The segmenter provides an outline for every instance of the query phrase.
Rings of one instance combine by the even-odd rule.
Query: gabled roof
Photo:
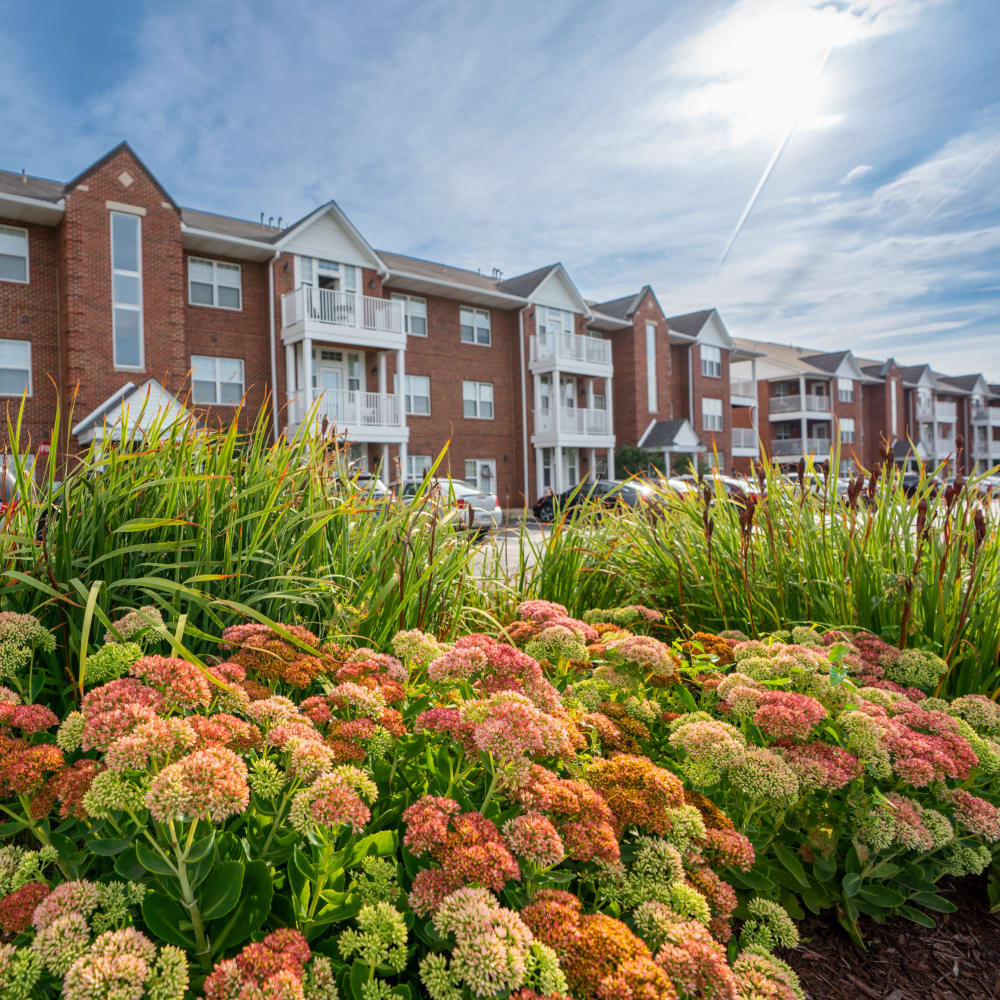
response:
[[[591,303],[594,309],[604,315],[623,320],[630,319],[640,305],[644,293],[650,286],[646,285],[638,292],[605,302]]]
[[[135,152],[126,140],[124,140],[111,149],[65,185],[65,190],[68,191],[75,187],[102,167],[115,156],[122,152],[127,152],[147,175],[160,193],[175,210],[180,214],[180,209],[170,194]]]
[[[709,318],[716,310],[712,308],[666,318],[671,330],[693,337],[697,337]]]
[[[833,374],[838,370],[845,359],[852,353],[848,350],[843,350],[837,352],[808,355],[801,358],[802,361],[831,374]]]
[[[306,229],[314,222],[325,214],[332,214],[343,227],[370,256],[380,273],[387,274],[389,269],[379,255],[357,229],[335,201],[331,199],[284,229],[273,242],[276,247],[283,247],[293,240],[296,235]]]
[[[188,208],[181,208],[181,221],[192,229],[215,233],[224,236],[257,241],[263,243],[272,243],[280,237],[283,230],[256,222]]]
[[[900,372],[904,385],[912,387],[917,385],[921,378],[926,374],[933,378],[933,373],[928,364],[918,364],[920,365],[900,366]]]
[[[497,291],[500,283],[496,279],[471,270],[398,253],[378,250],[379,255],[391,271],[429,278],[469,287],[476,287],[491,291]]]
[[[498,282],[496,286],[498,290],[514,295],[525,298],[529,297],[555,269],[563,265],[556,263]]]
[[[6,194],[29,198],[56,203],[63,197],[65,185],[61,182],[42,178],[26,174],[0,170],[0,195]]]
[[[977,385],[981,382],[986,385],[985,378],[979,373],[956,376],[939,376],[938,380],[948,386],[963,390],[970,393],[975,389]]]
[[[673,420],[653,420],[646,429],[638,443],[638,447],[650,450],[685,451],[700,451],[703,447],[689,420],[685,419],[675,419]]]
[[[179,400],[167,391],[156,378],[148,378],[138,386],[130,381],[110,395],[107,399],[72,428],[72,434],[77,437],[80,444],[87,444],[96,439],[121,440],[123,417],[128,429],[137,439],[142,439],[147,431],[156,425],[165,431],[181,420],[195,420]]]

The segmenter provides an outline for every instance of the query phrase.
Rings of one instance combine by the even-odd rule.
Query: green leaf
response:
[[[135,881],[143,879],[146,874],[146,869],[138,862],[134,846],[117,856],[113,870],[123,879]]]
[[[910,900],[914,904],[941,913],[951,913],[956,911],[957,907],[948,900],[936,893],[926,892],[914,893]]]
[[[202,916],[207,921],[226,916],[237,904],[243,889],[244,873],[244,865],[238,861],[227,861],[215,866],[202,884],[199,895]]]
[[[136,840],[135,847],[137,860],[146,870],[154,874],[163,875],[175,875],[175,868],[167,863],[165,859],[143,840]]]
[[[882,885],[867,884],[858,891],[859,896],[869,902],[881,907],[894,909],[905,903],[905,897],[898,892]]]
[[[129,839],[95,838],[85,838],[85,843],[89,851],[102,856],[115,856],[127,850],[132,845],[133,841]]]
[[[245,865],[242,897],[234,910],[213,927],[212,951],[217,954],[246,941],[263,923],[270,911],[273,894],[273,884],[269,867],[264,862],[254,861]]]
[[[785,844],[775,843],[773,847],[774,852],[784,866],[795,878],[803,887],[808,887],[812,884],[797,855],[789,848]]]
[[[738,876],[734,876],[734,881],[744,884],[750,888],[762,891],[768,891],[774,888],[774,881],[761,871],[755,870],[738,873]]]
[[[152,890],[145,893],[141,908],[143,921],[148,929],[156,936],[183,949],[192,950],[197,946],[194,936],[183,929],[190,926],[190,916],[183,906],[162,893]]]
[[[215,832],[214,830],[206,836],[194,842],[187,856],[189,862],[198,862],[204,859],[211,851],[215,843]]]
[[[855,872],[849,872],[844,877],[842,881],[842,885],[844,892],[847,897],[851,897],[857,894],[862,884],[861,876]]]
[[[914,923],[929,929],[936,928],[936,921],[929,915],[908,905],[902,905],[897,911],[899,915]]]
[[[356,959],[351,966],[350,977],[350,982],[351,992],[354,1000],[364,1000],[363,987],[370,981],[370,972],[368,966],[360,960]]]
[[[898,865],[887,861],[880,864],[870,873],[870,877],[878,879],[884,879],[891,878],[899,874],[903,869]]]
[[[698,710],[697,704],[691,692],[682,684],[677,686],[676,691],[681,701],[689,712],[694,712]]]

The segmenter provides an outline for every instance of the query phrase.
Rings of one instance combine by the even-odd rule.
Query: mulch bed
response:
[[[783,955],[800,977],[804,989],[811,1000],[998,1000],[1000,996],[1000,915],[989,913],[985,878],[966,878],[942,884],[940,892],[959,908],[952,914],[933,914],[938,926],[932,931],[898,918],[881,925],[865,919],[861,927],[868,951],[860,951],[843,932],[832,915],[811,916],[799,925],[803,943],[792,953]]]

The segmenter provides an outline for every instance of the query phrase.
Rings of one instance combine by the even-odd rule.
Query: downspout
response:
[[[279,437],[278,407],[279,403],[275,337],[275,307],[274,284],[274,264],[280,257],[281,251],[277,250],[269,263],[269,334],[271,378],[273,390],[272,407],[272,419],[274,438],[276,444]]]
[[[530,500],[529,483],[528,438],[526,380],[526,368],[524,334],[524,313],[530,307],[526,305],[519,310],[519,342],[521,386],[523,475],[524,488],[523,493],[525,506],[528,506]]]
[[[693,353],[694,343],[692,342],[688,348],[688,358],[689,406],[689,417],[693,429],[695,428],[694,399],[694,394],[693,383],[694,379],[693,358]]]

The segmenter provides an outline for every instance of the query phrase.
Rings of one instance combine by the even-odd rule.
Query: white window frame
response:
[[[848,378],[838,377],[837,382],[837,389],[838,401],[844,403],[850,403],[854,402],[854,380]]]
[[[239,358],[204,355],[192,355],[190,359],[192,388],[191,398],[194,405],[204,405],[236,407],[242,402],[246,392],[245,361]],[[195,394],[195,381],[214,384],[214,400],[198,399]],[[235,384],[239,386],[239,399],[233,403],[222,400],[222,385]],[[202,372],[211,367],[214,371],[214,379],[204,377],[195,379],[195,364],[202,365]],[[233,369],[239,371],[239,379],[221,377],[221,373]]]
[[[576,314],[569,311],[551,307],[539,306],[536,310],[536,325],[538,334],[576,334]]]
[[[840,418],[839,424],[840,439],[842,443],[851,444],[855,443],[855,422],[853,418]]]
[[[656,324],[648,321],[645,325],[645,342],[647,377],[647,399],[649,412],[654,413],[658,411],[658,396],[657,375]]]
[[[0,351],[8,345],[21,345],[26,348],[27,356],[27,380],[26,389],[20,393],[5,393],[0,390],[0,395],[9,398],[20,398],[24,397],[31,398],[33,394],[32,365],[32,346],[31,341],[0,338]],[[8,366],[4,364],[0,366],[2,370],[20,372],[25,370],[20,367]]]
[[[541,462],[540,460],[542,489],[554,488],[553,474],[554,454],[554,449],[550,447],[543,447],[541,450]]]
[[[430,416],[432,407],[431,398],[431,380],[429,375],[411,374],[407,373],[404,378],[404,408],[407,416]],[[423,393],[418,394],[413,391],[415,379],[426,380],[426,390],[427,408],[426,412],[418,412],[413,409],[413,398],[425,398]],[[393,379],[394,393],[398,395],[398,375],[394,374]]]
[[[465,474],[463,479],[473,485],[480,491],[496,495],[496,459],[473,458],[465,460],[464,465]],[[484,484],[481,480],[480,473],[483,466],[487,466],[490,471],[489,475],[490,483]],[[473,476],[469,475],[470,466],[474,467]]]
[[[897,382],[894,378],[889,381],[890,393],[890,418],[891,432],[894,439],[898,436],[898,415],[897,392]]]
[[[14,237],[16,239],[19,235],[23,235],[24,241],[24,253],[25,275],[24,279],[0,277],[0,281],[21,284],[30,284],[30,236],[27,228],[5,225],[0,225],[0,235],[7,234]],[[13,254],[9,256],[17,256]]]
[[[476,346],[492,347],[491,311],[475,307],[462,305],[460,309],[460,343]],[[464,327],[470,327],[472,331],[472,339],[465,339]],[[485,329],[486,339],[481,341],[480,335]],[[481,324],[485,318],[485,327]],[[466,322],[467,315],[470,321]]]
[[[403,307],[404,329],[407,335],[424,338],[428,337],[428,327],[427,302],[426,298],[393,292],[390,296],[391,300],[401,302]],[[422,319],[424,328],[422,333],[414,331],[411,327],[411,317]],[[415,305],[423,308],[422,316],[418,312],[415,317],[412,308]]]
[[[485,381],[463,380],[462,385],[463,415],[464,419],[495,420],[495,402],[494,383]],[[472,416],[466,412],[466,402],[471,402],[475,408],[475,412]],[[482,410],[487,403],[490,408],[489,416],[483,415]]]
[[[721,432],[724,427],[724,418],[721,398],[702,397],[702,426],[704,431],[709,432]]]
[[[701,370],[701,374],[706,377],[717,378],[722,378],[722,355],[721,348],[716,345],[703,344],[699,347]]]
[[[189,305],[197,307],[221,309],[231,311],[243,311],[242,282],[242,266],[231,262],[212,259],[192,255],[188,257],[188,279]],[[212,279],[211,283],[213,302],[209,303],[196,302],[192,300],[191,287],[193,282],[190,265],[195,262],[212,266]],[[224,270],[235,270],[239,276],[239,283],[236,287],[239,294],[239,306],[233,306],[219,304],[219,287],[233,288],[229,285],[221,286],[218,281],[218,274],[220,267]],[[195,282],[199,284],[209,284],[206,282]]]
[[[433,462],[433,456],[429,455],[412,454],[408,454],[406,465],[406,482],[420,482],[429,475]]]
[[[111,212],[109,221],[111,246],[112,288],[112,314],[113,354],[114,368],[118,370],[141,371],[145,369],[143,289],[142,264],[142,217],[133,213]],[[117,357],[117,313],[118,309],[138,312],[139,364],[136,366],[120,364]],[[116,216],[135,221],[136,227],[136,254],[137,271],[132,271],[115,267],[114,222]],[[115,298],[114,279],[119,275],[125,277],[135,277],[138,285],[138,304],[128,303],[118,303]]]

